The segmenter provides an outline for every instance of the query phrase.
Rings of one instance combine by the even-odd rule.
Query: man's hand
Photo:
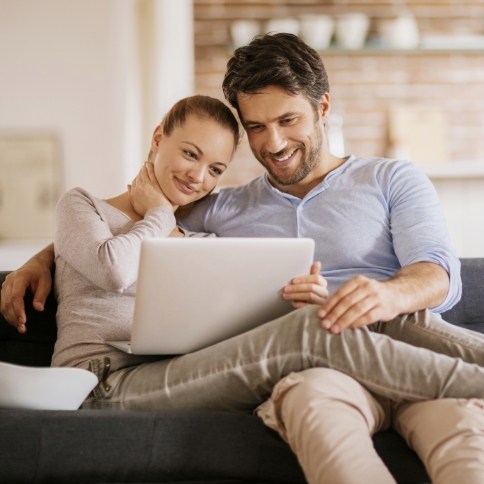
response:
[[[409,313],[438,306],[444,300],[449,289],[449,277],[446,271],[436,263],[420,262],[412,264],[401,269],[390,279],[383,281],[379,281],[360,275],[351,279],[340,287],[319,309],[318,314],[322,321],[322,327],[334,333],[338,333],[348,328],[357,328],[380,321],[385,322],[392,320],[400,314]]]
[[[1,289],[0,309],[2,314],[5,318],[12,326],[16,327],[19,333],[25,333],[27,330],[26,326],[27,320],[26,316],[24,299],[27,289],[31,290],[33,294],[33,307],[38,311],[43,311],[46,299],[51,290],[52,284],[51,270],[54,258],[53,250],[53,246],[51,245],[33,257],[17,270],[7,275]]]
[[[311,267],[309,275],[301,276],[292,279],[283,289],[282,297],[286,300],[291,301],[292,306],[295,308],[299,308],[309,304],[321,304],[326,301],[328,295],[327,284],[326,280],[320,275],[321,267],[321,262],[314,262]]]
[[[174,210],[175,208],[165,196],[162,191],[155,176],[153,163],[146,161],[140,171],[133,181],[131,185],[128,185],[128,194],[130,202],[136,212],[143,218],[150,208],[157,206],[168,206]]]
[[[361,275],[353,278],[338,289],[318,311],[318,315],[322,320],[322,327],[336,334],[348,328],[358,328],[379,321],[388,321],[399,315],[401,307],[397,302],[394,294],[386,282],[380,282]]]

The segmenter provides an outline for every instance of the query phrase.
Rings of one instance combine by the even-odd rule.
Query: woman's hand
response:
[[[299,308],[309,304],[323,304],[328,298],[327,282],[320,274],[321,266],[321,262],[314,262],[311,267],[309,275],[301,276],[292,279],[283,289],[282,297],[286,300],[290,301],[294,308]]]
[[[158,206],[165,206],[170,207],[174,212],[175,208],[165,196],[155,176],[153,163],[146,161],[140,171],[133,181],[131,185],[128,185],[128,196],[133,209],[142,217],[144,217],[147,211],[151,208]]]

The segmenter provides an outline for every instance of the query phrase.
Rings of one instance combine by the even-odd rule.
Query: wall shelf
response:
[[[455,54],[480,54],[484,53],[484,35],[427,35],[420,39],[419,45],[414,48],[396,48],[377,38],[370,38],[362,48],[352,50],[340,48],[337,44],[333,44],[327,49],[320,52],[327,54],[380,55],[390,54],[415,55],[438,54],[450,55]]]
[[[421,167],[430,179],[454,179],[459,180],[484,178],[484,162],[474,161],[456,161],[454,162],[440,163],[436,162],[431,164],[424,165],[420,164],[420,169]]]
[[[369,45],[359,49],[348,49],[340,48],[336,46],[332,46],[327,49],[321,50],[318,52],[322,55],[406,55],[446,55],[463,54],[480,55],[484,54],[484,44],[477,47],[421,47],[413,49],[398,49],[381,46],[382,47]]]

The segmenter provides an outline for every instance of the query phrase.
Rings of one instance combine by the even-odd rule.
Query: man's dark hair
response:
[[[329,84],[326,70],[319,54],[295,35],[287,33],[258,35],[247,45],[236,49],[228,64],[222,87],[226,99],[236,110],[240,114],[237,97],[238,94],[251,94],[270,86],[277,86],[294,95],[303,94],[317,111],[319,102],[324,93],[329,92]]]

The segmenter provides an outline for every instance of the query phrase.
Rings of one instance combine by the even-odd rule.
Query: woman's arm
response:
[[[56,219],[55,253],[79,273],[95,285],[107,291],[122,292],[131,286],[136,280],[138,269],[141,244],[143,240],[153,237],[168,237],[176,227],[176,220],[173,213],[174,208],[164,195],[155,176],[152,163],[146,162],[125,193],[117,197],[118,203],[113,203],[99,200],[80,189],[71,190],[57,204]],[[106,208],[106,203],[120,209],[134,221],[130,228],[125,221],[119,227],[119,222],[114,222],[112,218],[117,214]]]
[[[27,320],[26,316],[24,299],[26,291],[29,289],[33,292],[33,307],[38,311],[43,311],[46,299],[52,288],[52,271],[54,267],[54,248],[52,243],[31,258],[17,270],[10,273],[6,278],[1,289],[0,310],[5,319],[21,333],[25,333]]]
[[[60,200],[57,208],[56,223],[55,249],[57,264],[61,263],[59,258],[96,286],[107,291],[121,292],[130,287],[136,280],[142,241],[151,237],[168,237],[177,224],[171,208],[158,206],[150,208],[142,219],[136,222],[126,231],[113,226],[110,218],[110,210],[106,211],[105,202],[94,199],[81,190],[72,190]]]

